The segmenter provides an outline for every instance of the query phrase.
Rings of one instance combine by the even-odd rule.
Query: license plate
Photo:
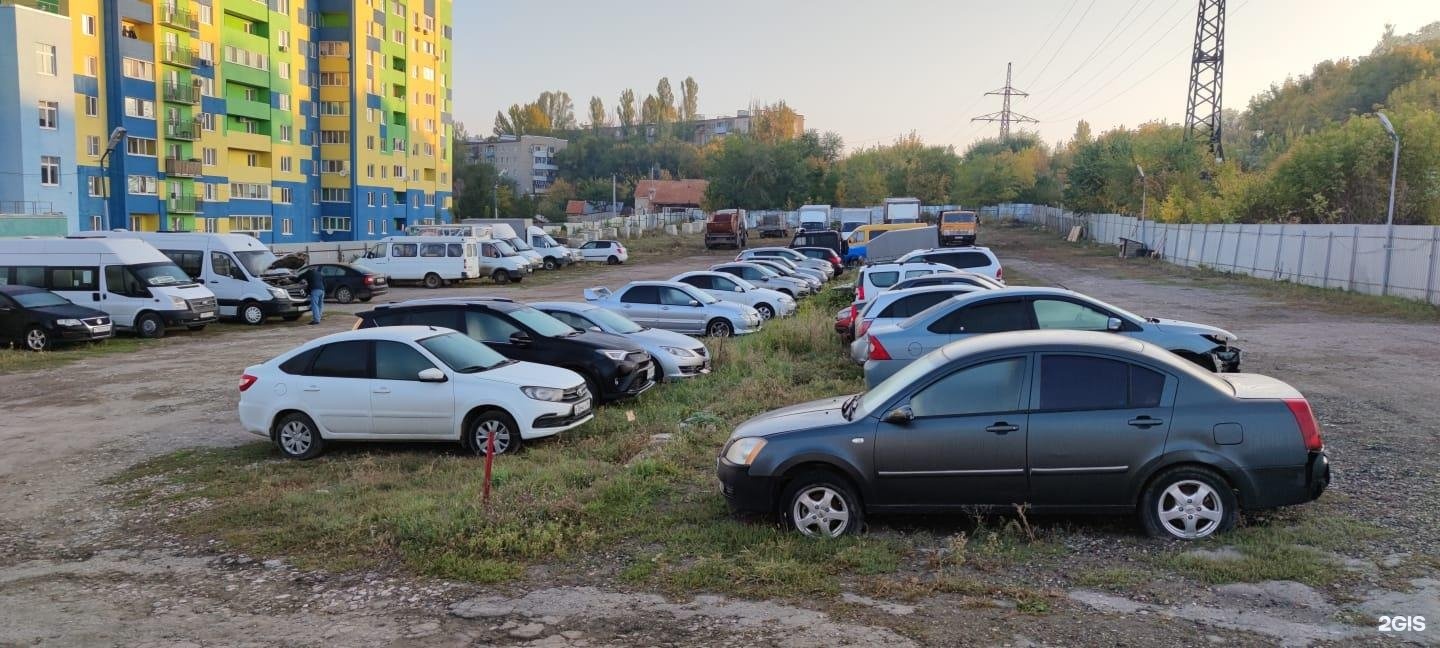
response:
[[[211,311],[209,312],[203,312],[199,314],[199,319],[210,319],[216,316],[215,312]]]
[[[589,412],[592,406],[591,399],[587,398],[578,402],[573,408],[572,415],[582,415]]]
[[[100,325],[95,327],[91,330],[95,333],[109,333],[112,329],[112,325]]]

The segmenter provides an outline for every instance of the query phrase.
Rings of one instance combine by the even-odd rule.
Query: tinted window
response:
[[[1013,301],[988,302],[969,306],[955,311],[937,321],[930,329],[932,332],[954,334],[978,334],[1030,329],[1029,317],[1024,301]]]
[[[624,303],[632,303],[655,304],[659,303],[659,292],[657,286],[636,286],[629,289],[622,295],[621,300]]]
[[[660,287],[661,302],[663,305],[676,306],[689,306],[697,299],[682,291],[672,287]]]
[[[480,341],[492,342],[509,343],[511,335],[521,332],[518,327],[493,313],[478,311],[466,311],[465,316],[465,330],[470,337]]]
[[[989,412],[1009,412],[1021,409],[1020,402],[1024,389],[1025,359],[1012,358],[987,363],[959,370],[926,387],[911,398],[910,405],[915,416],[959,416]]]
[[[519,307],[507,313],[508,317],[512,318],[522,325],[531,329],[534,334],[545,337],[558,337],[571,335],[572,331],[569,326],[553,317],[539,310],[529,307]]]
[[[16,267],[16,284],[33,287],[44,288],[45,286],[44,268],[38,267]]]
[[[1097,331],[1105,331],[1108,327],[1109,314],[1098,311],[1088,306],[1068,301],[1049,299],[1038,299],[1032,302],[1038,328],[1043,329],[1063,329]]]
[[[1047,355],[1042,359],[1041,372],[1041,409],[1052,410],[1093,410],[1125,408],[1129,400],[1129,364],[1118,360],[1084,356]]]
[[[394,244],[392,247],[392,257],[416,257],[418,254],[418,244],[406,243],[404,244]]]
[[[293,375],[304,375],[308,370],[311,362],[317,354],[318,349],[312,348],[297,355],[287,360],[279,365],[280,370],[285,373]]]
[[[49,273],[49,288],[53,290],[66,291],[94,291],[98,289],[98,271],[93,268],[50,268]]]
[[[935,291],[905,297],[888,306],[878,317],[883,318],[907,318],[919,313],[945,300],[955,296],[955,293]]]
[[[979,252],[952,252],[927,255],[922,258],[926,261],[944,264],[960,269],[983,267],[989,266],[991,262],[988,256]]]
[[[701,289],[708,289],[712,288],[714,280],[710,276],[704,275],[700,275],[696,276],[691,276],[683,278],[679,281],[694,286]]]
[[[320,266],[319,270],[322,276],[327,277],[340,277],[346,275],[346,270],[339,266]]]
[[[440,243],[425,243],[420,245],[420,256],[429,258],[446,257],[446,244]]]
[[[1151,408],[1159,406],[1162,398],[1165,381],[1164,375],[1146,368],[1135,365],[1130,365],[1129,386],[1130,406],[1137,408]]]
[[[427,309],[412,311],[406,314],[404,322],[408,325],[431,326],[461,331],[464,331],[460,310],[453,309]]]
[[[892,286],[899,278],[899,271],[877,271],[871,272],[866,275],[869,282],[874,286],[880,288],[886,288]]]
[[[551,316],[574,328],[581,330],[586,330],[594,324],[575,314],[561,311],[547,311]]]
[[[418,381],[418,374],[422,371],[435,368],[433,364],[418,352],[406,344],[392,341],[375,341],[375,378],[382,380]]]
[[[161,250],[168,257],[188,275],[194,278],[200,278],[203,274],[203,256],[201,252],[195,251],[183,251]]]
[[[367,378],[369,374],[369,341],[348,341],[332,343],[319,348],[313,364],[308,375],[326,377],[349,378]]]
[[[580,247],[580,249],[594,249],[598,247],[597,242],[592,241],[584,243]]]
[[[464,257],[464,245],[457,243],[452,243],[447,245],[447,256],[453,258],[459,258]]]
[[[506,362],[505,358],[497,352],[467,336],[456,333],[446,333],[422,340],[418,343],[452,369],[460,373],[472,373],[492,368]]]

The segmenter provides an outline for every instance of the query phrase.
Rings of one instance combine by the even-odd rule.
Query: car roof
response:
[[[415,299],[397,302],[390,302],[373,307],[375,311],[424,306],[462,305],[460,306],[483,305],[504,311],[513,310],[525,306],[525,304],[517,303],[512,299],[503,297],[474,296],[470,297],[448,297]]]
[[[968,284],[955,285],[924,286],[885,290],[876,295],[872,301],[878,301],[883,299],[892,300],[916,294],[931,292],[954,292],[958,294],[968,294],[972,292],[985,292],[992,295],[996,290],[984,290]]]
[[[972,355],[1001,351],[1030,351],[1046,349],[1063,348],[1068,350],[1105,351],[1139,354],[1162,359],[1168,364],[1170,353],[1127,336],[1106,332],[1082,331],[1052,329],[1003,332],[970,336],[943,346],[941,351],[947,359],[953,360]]]
[[[686,289],[693,289],[694,287],[681,282],[664,280],[645,280],[643,281],[633,281],[627,284],[622,289],[638,286],[665,286]]]
[[[602,307],[590,303],[563,301],[548,301],[546,302],[534,302],[528,303],[531,307],[542,310],[555,310],[576,313],[582,313],[594,310],[602,310]]]
[[[0,285],[0,294],[6,294],[8,295],[21,294],[50,292],[44,289],[21,285]]]
[[[990,248],[983,246],[963,246],[961,247],[952,247],[946,248],[944,247],[914,250],[905,254],[900,258],[907,258],[922,254],[938,253],[945,252],[957,252],[976,251],[988,254],[994,256]]]
[[[695,271],[688,271],[677,275],[671,280],[681,277],[686,277],[700,275],[722,275],[728,279],[734,279],[734,276],[716,271],[708,270],[697,270]]]
[[[907,261],[905,262],[895,262],[879,263],[868,265],[863,268],[864,271],[890,270],[895,270],[934,267],[948,269],[938,272],[950,272],[956,269],[946,264],[924,261]]]
[[[407,342],[411,342],[441,334],[457,332],[448,329],[431,326],[404,325],[364,328],[332,334],[311,341],[305,346],[312,346],[337,342],[360,340],[383,340]]]

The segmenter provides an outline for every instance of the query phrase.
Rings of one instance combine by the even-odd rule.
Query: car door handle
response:
[[[387,394],[392,393],[390,389],[386,387],[377,387],[372,389],[372,393],[377,394]]]
[[[321,388],[317,385],[308,385],[303,388],[303,391],[308,392],[319,392]]]
[[[1129,420],[1128,423],[1131,426],[1144,429],[1161,425],[1165,422],[1162,419],[1154,418],[1147,416],[1142,416]]]
[[[985,428],[986,431],[998,434],[1006,434],[1010,432],[1018,431],[1019,427],[1002,421]]]

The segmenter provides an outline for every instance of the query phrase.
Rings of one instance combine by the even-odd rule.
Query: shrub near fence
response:
[[[1054,207],[1035,205],[1001,205],[982,209],[982,220],[1026,222],[1066,236],[1074,225],[1083,226],[1086,239],[1118,247],[1121,238],[1136,240],[1159,252],[1165,261],[1189,267],[1202,267],[1265,279],[1378,295],[1390,295],[1440,304],[1440,226],[1394,226],[1387,286],[1385,278],[1387,227],[1383,225],[1253,224],[1189,224],[1159,223],[1116,214],[1077,214]]]

